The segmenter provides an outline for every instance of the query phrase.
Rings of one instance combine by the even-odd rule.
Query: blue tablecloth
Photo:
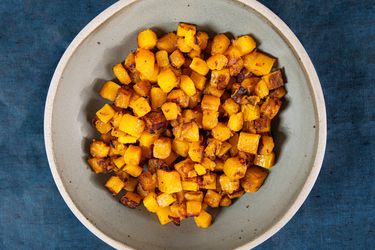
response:
[[[291,0],[287,1],[273,0],[263,0],[262,2],[282,18],[296,34],[310,55],[320,77],[326,100],[328,119],[328,144],[323,168],[316,184],[308,199],[293,219],[277,234],[257,248],[260,249],[374,249],[375,245],[375,65],[375,2],[370,0]],[[92,234],[74,217],[59,194],[50,173],[44,149],[43,134],[43,114],[46,95],[53,72],[62,54],[77,33],[94,17],[115,1],[111,0],[66,0],[62,1],[40,0],[0,0],[0,7],[0,249],[110,249],[107,245]]]

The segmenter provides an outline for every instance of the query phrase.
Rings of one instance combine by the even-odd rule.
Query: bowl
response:
[[[293,33],[277,16],[257,1],[247,0],[236,1],[232,0],[142,0],[138,1],[128,0],[115,3],[90,22],[75,38],[62,57],[53,76],[46,101],[44,124],[45,145],[52,174],[58,188],[66,203],[78,219],[95,235],[113,247],[120,249],[134,248],[139,249],[248,249],[256,246],[274,234],[287,223],[303,203],[312,188],[320,170],[325,150],[326,136],[326,117],[324,99],[317,74],[305,50]],[[90,122],[96,110],[102,106],[104,101],[97,95],[101,85],[106,79],[113,79],[111,67],[118,62],[123,61],[126,54],[136,47],[136,35],[142,29],[150,27],[160,32],[175,30],[179,21],[197,24],[201,30],[218,33],[230,32],[234,35],[251,34],[256,38],[260,49],[278,58],[278,66],[284,69],[287,79],[287,90],[286,103],[277,120],[273,125],[276,137],[277,161],[263,187],[256,193],[245,195],[230,207],[218,211],[212,226],[207,229],[200,229],[195,226],[193,220],[184,221],[178,229],[173,224],[162,226],[158,223],[157,218],[140,207],[136,209],[128,209],[114,199],[103,185],[105,180],[94,174],[86,163],[89,140],[96,134]]]

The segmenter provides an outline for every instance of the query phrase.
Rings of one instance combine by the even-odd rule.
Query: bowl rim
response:
[[[317,113],[318,123],[316,127],[318,133],[316,153],[313,165],[309,174],[300,192],[288,209],[271,227],[251,241],[237,248],[243,250],[253,248],[261,244],[280,230],[294,215],[302,205],[308,196],[313,187],[322,166],[326,146],[327,134],[326,107],[323,94],[319,79],[311,60],[308,55],[303,46],[295,35],[287,25],[275,14],[269,9],[255,0],[233,0],[244,4],[252,9],[259,15],[269,22],[284,40],[289,43],[290,47],[298,58],[307,78],[309,80]],[[61,177],[57,170],[52,138],[52,114],[54,101],[58,86],[63,72],[69,60],[79,46],[94,30],[108,19],[126,7],[139,0],[125,0],[114,3],[98,15],[85,26],[78,34],[70,44],[59,61],[52,78],[46,99],[44,115],[44,136],[46,152],[50,168],[53,178],[62,197],[67,205],[80,222],[90,231],[99,238],[111,246],[117,249],[135,249],[127,245],[112,238],[97,228],[93,223],[88,220],[75,204],[66,190]]]

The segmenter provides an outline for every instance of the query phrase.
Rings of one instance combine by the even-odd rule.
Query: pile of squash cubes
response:
[[[282,99],[285,94],[284,83],[281,71],[274,68],[276,59],[256,49],[256,42],[250,35],[244,35],[231,40],[224,34],[218,34],[210,38],[206,32],[198,31],[195,25],[180,23],[176,32],[167,33],[158,38],[154,31],[147,29],[138,34],[138,48],[127,55],[125,61],[114,66],[113,71],[116,78],[105,83],[100,91],[100,95],[113,103],[105,105],[97,112],[92,124],[100,134],[100,139],[94,139],[90,146],[90,157],[88,162],[95,173],[111,175],[105,185],[113,195],[121,197],[120,202],[131,209],[143,204],[147,210],[156,214],[161,224],[173,223],[179,225],[182,220],[193,217],[198,227],[206,228],[212,224],[212,216],[209,212],[209,207],[213,208],[231,206],[232,200],[248,192],[256,192],[266,179],[269,170],[275,163],[274,143],[271,133],[271,121],[277,114],[282,104]]]

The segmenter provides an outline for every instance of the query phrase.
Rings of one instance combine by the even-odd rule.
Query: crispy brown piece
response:
[[[153,191],[156,187],[156,178],[148,171],[144,172],[138,177],[139,182],[143,189],[143,190],[148,191]]]
[[[146,124],[146,128],[149,133],[154,133],[152,134],[165,130],[167,126],[167,121],[162,113],[163,112],[153,111],[143,117],[143,121],[144,120]]]
[[[124,205],[128,207],[133,209],[140,205],[141,200],[142,198],[138,194],[131,192],[127,192],[122,198],[121,196],[120,202]]]

